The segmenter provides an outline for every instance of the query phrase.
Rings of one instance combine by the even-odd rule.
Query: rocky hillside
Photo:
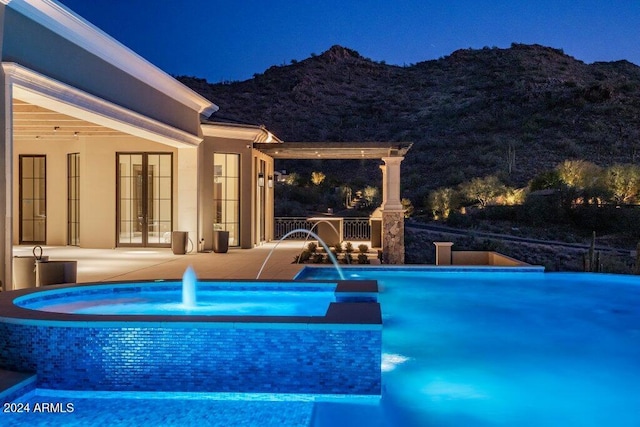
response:
[[[491,48],[459,50],[444,58],[400,67],[372,61],[347,48],[334,46],[324,53],[288,65],[274,66],[246,81],[212,84],[194,77],[178,77],[181,81],[219,105],[221,109],[211,119],[263,124],[284,141],[409,141],[415,144],[403,164],[403,194],[419,205],[429,190],[442,186],[453,186],[477,176],[496,174],[509,185],[523,185],[535,175],[567,159],[585,159],[604,166],[614,163],[640,162],[640,67],[625,61],[585,64],[556,49],[535,45],[514,44],[508,49]],[[328,163],[321,165],[327,175],[338,168]],[[380,173],[374,166],[371,173]]]

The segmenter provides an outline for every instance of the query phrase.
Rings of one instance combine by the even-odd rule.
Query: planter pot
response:
[[[229,232],[220,230],[214,230],[213,237],[213,251],[216,253],[226,253],[228,250],[229,236]]]
[[[171,247],[173,254],[179,255],[183,255],[187,253],[188,236],[188,232],[182,231],[173,231],[171,235],[172,236],[171,241]]]

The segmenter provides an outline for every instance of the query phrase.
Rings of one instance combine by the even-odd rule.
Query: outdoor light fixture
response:
[[[264,187],[264,175],[263,173],[259,173],[258,176],[258,186],[260,187]]]
[[[268,186],[269,188],[273,188],[274,182],[273,176],[271,175],[269,175],[267,180]]]

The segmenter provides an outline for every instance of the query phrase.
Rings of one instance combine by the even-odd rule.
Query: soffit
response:
[[[78,138],[111,137],[121,137],[127,135],[126,133],[95,124],[85,120],[80,119],[14,98],[13,103],[13,140],[17,142],[44,141],[71,141]]]
[[[254,144],[254,148],[276,159],[380,159],[388,157],[404,157],[413,144],[406,142],[291,142],[285,142],[280,144],[264,144],[258,143]]]
[[[201,137],[173,127],[104,100],[38,73],[14,63],[2,63],[2,67],[5,73],[5,83],[8,87],[13,100],[17,100],[55,112],[129,135],[135,136],[175,147],[196,146],[202,141]]]

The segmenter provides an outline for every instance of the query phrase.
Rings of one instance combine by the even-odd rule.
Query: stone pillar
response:
[[[198,151],[197,147],[178,148],[177,170],[178,168],[177,193],[175,211],[177,214],[177,220],[174,226],[174,230],[181,231],[187,231],[194,246],[194,251],[197,251],[197,244],[200,237],[198,233]]]
[[[382,217],[382,240],[383,262],[389,264],[404,264],[405,249],[404,244],[404,211],[400,199],[400,167],[403,157],[386,157],[382,158],[385,164],[381,167],[383,174],[383,192]]]
[[[436,247],[436,256],[435,265],[452,265],[452,251],[451,247],[453,246],[453,242],[432,242]]]
[[[13,190],[12,186],[13,178],[13,151],[12,106],[12,89],[11,84],[6,77],[2,67],[0,67],[0,110],[0,124],[2,131],[0,138],[0,212],[3,219],[0,222],[0,238],[2,242],[0,246],[0,279],[3,292],[12,289],[12,265],[13,227]]]

